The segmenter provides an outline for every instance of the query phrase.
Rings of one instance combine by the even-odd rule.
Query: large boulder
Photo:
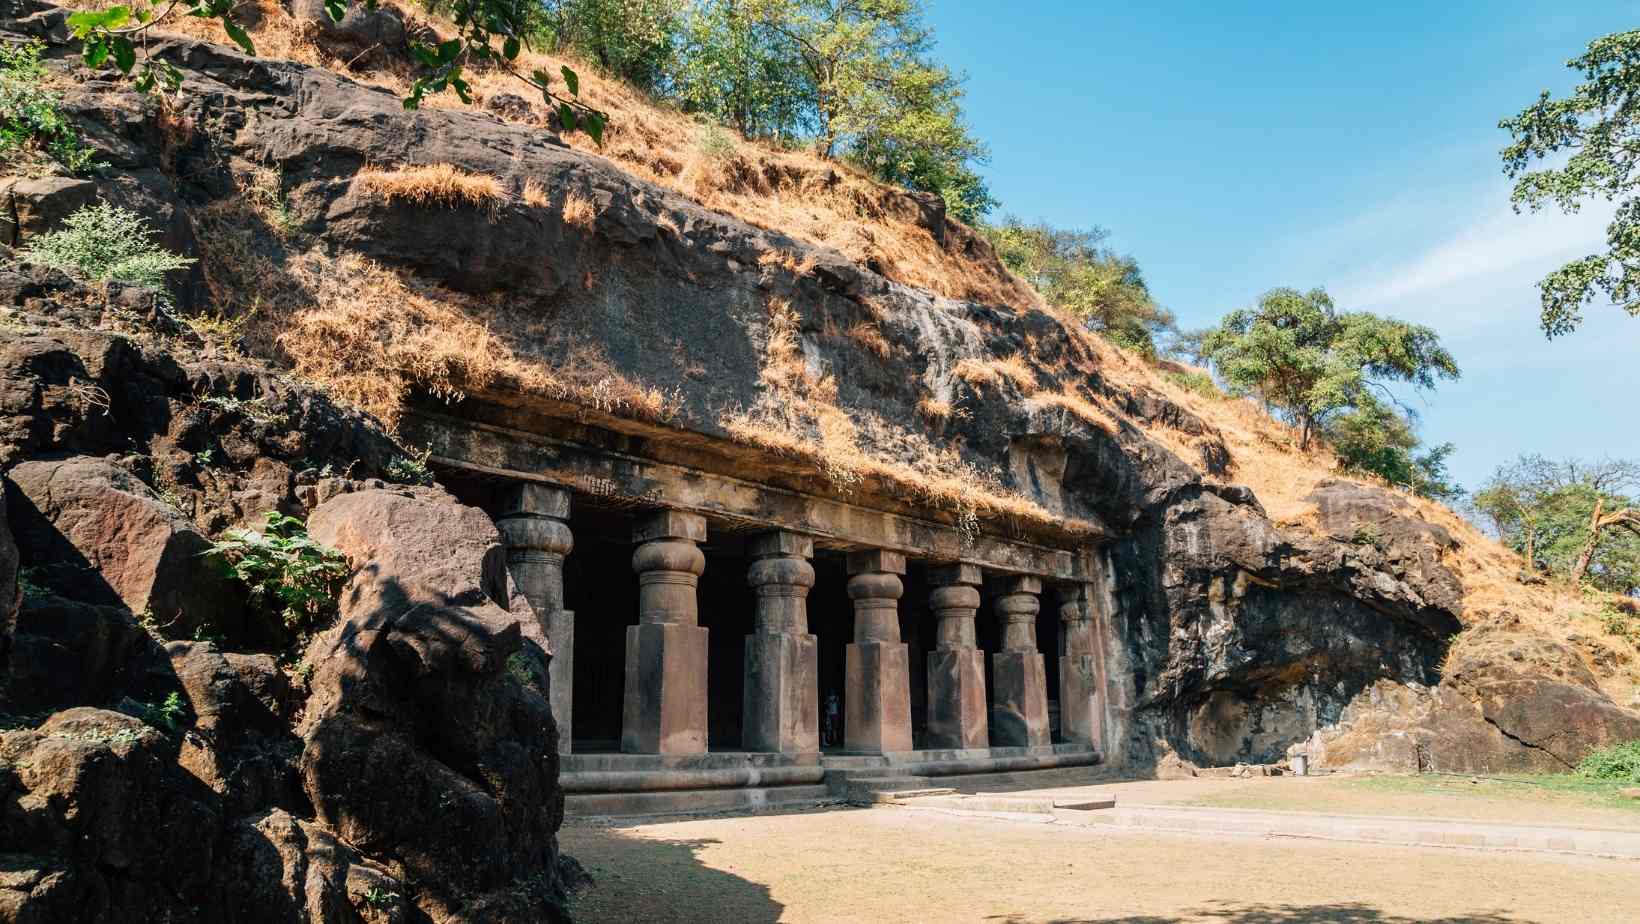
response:
[[[249,924],[283,924],[300,921],[310,924],[353,924],[357,922],[397,922],[410,920],[402,885],[386,869],[361,857],[358,852],[318,825],[277,809],[241,819],[229,827],[218,872],[217,907],[222,919]]]
[[[149,637],[125,608],[81,602],[53,594],[34,594],[24,599],[16,621],[8,683],[0,698],[0,706],[20,714],[46,712],[73,706],[100,705],[111,701],[124,686],[129,660],[145,651],[151,644]]]
[[[219,809],[212,795],[175,764],[173,742],[141,721],[119,713],[79,707],[56,714],[34,729],[0,734],[0,869],[10,870],[0,882],[15,892],[6,901],[21,909],[14,919],[27,920],[35,900],[52,909],[67,908],[69,913],[52,921],[130,922],[191,919],[192,909],[208,902]]]
[[[213,642],[177,642],[166,644],[136,670],[128,685],[132,696],[143,702],[158,702],[179,687],[189,713],[189,733],[182,738],[176,759],[179,765],[219,797],[228,816],[240,816],[278,805],[305,811],[296,767],[302,745],[289,728],[299,705],[286,676],[271,655],[224,652]]]
[[[25,563],[39,567],[54,588],[86,603],[124,606],[151,619],[166,637],[191,638],[202,628],[233,632],[243,629],[244,601],[238,589],[205,557],[211,544],[188,520],[133,474],[105,459],[78,457],[20,463],[8,473],[8,505],[11,524],[23,549]]]
[[[344,552],[358,572],[342,597],[342,622],[315,641],[308,654],[315,668],[303,726],[302,778],[317,815],[343,839],[368,854],[397,857],[421,909],[436,919],[506,921],[552,920],[557,831],[563,812],[557,781],[556,730],[545,697],[518,676],[545,676],[545,652],[521,632],[520,621],[501,606],[510,596],[499,532],[484,514],[431,489],[370,489],[338,496],[317,508],[309,520],[310,536]]]

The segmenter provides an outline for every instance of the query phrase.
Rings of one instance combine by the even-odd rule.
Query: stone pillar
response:
[[[706,539],[706,521],[700,515],[666,510],[644,520],[634,529],[634,541],[640,543],[632,558],[639,582],[639,623],[627,628],[622,743],[622,752],[654,754],[698,754],[707,750],[707,629],[698,626],[697,583],[706,563],[697,543]]]
[[[969,564],[955,564],[931,569],[929,575],[933,589],[930,594],[930,607],[938,620],[936,649],[928,655],[928,742],[931,747],[965,749],[986,747],[989,743],[983,655],[976,646],[975,619],[980,600],[978,588],[982,580],[980,567]]]
[[[819,752],[818,652],[816,636],[809,634],[806,598],[816,578],[809,560],[813,554],[813,539],[779,530],[754,537],[748,545],[754,560],[748,574],[748,584],[757,591],[754,634],[746,636],[743,702],[743,746],[747,751],[810,754]]]
[[[1047,704],[1044,656],[1037,650],[1035,622],[1039,609],[1040,579],[1030,576],[1010,578],[994,604],[1002,633],[1002,650],[992,654],[993,699],[990,724],[992,744],[1005,747],[1034,747],[1051,744]]]
[[[514,486],[504,500],[497,525],[506,543],[509,569],[517,592],[523,595],[532,610],[549,645],[551,657],[548,671],[549,701],[559,734],[559,753],[567,754],[572,750],[574,613],[564,608],[563,583],[563,561],[574,545],[572,534],[567,522],[570,512],[570,493],[567,489],[536,483],[521,483]]]
[[[873,550],[848,555],[848,592],[855,609],[854,642],[846,647],[844,737],[846,750],[867,753],[907,751],[912,748],[908,647],[900,642],[897,601],[903,592],[901,577],[907,568],[903,553]]]
[[[1060,710],[1062,734],[1066,741],[1093,746],[1102,743],[1102,710],[1098,698],[1100,692],[1092,588],[1089,584],[1060,585],[1061,654],[1060,659]]]

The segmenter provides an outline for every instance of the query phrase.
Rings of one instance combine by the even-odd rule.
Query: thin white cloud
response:
[[[1516,214],[1508,207],[1507,188],[1484,187],[1471,219],[1458,230],[1417,251],[1408,259],[1380,264],[1353,273],[1332,288],[1341,307],[1378,310],[1408,319],[1439,323],[1443,328],[1462,327],[1496,317],[1501,302],[1513,306],[1536,308],[1536,293],[1532,281],[1569,259],[1601,250],[1612,207],[1605,202],[1592,203],[1573,215],[1549,210],[1534,214]],[[1416,235],[1416,226],[1404,226],[1403,233]]]

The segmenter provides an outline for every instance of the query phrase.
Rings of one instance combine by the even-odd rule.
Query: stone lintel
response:
[[[814,556],[814,541],[812,537],[784,530],[775,530],[753,536],[747,543],[748,553],[754,557],[785,555],[800,557],[807,559]]]
[[[931,586],[948,586],[961,584],[977,586],[983,584],[983,571],[979,565],[965,562],[959,562],[934,566],[928,569],[928,581]]]
[[[663,510],[640,520],[633,530],[633,542],[644,542],[662,539],[681,539],[699,543],[706,540],[707,530],[705,516],[677,510]]]
[[[907,570],[906,556],[902,552],[880,549],[871,549],[849,552],[847,556],[847,572],[852,575],[868,573],[886,573],[904,576]]]
[[[525,515],[536,515],[568,520],[571,510],[571,493],[568,489],[536,482],[518,482],[509,487],[500,503],[500,516]]]
[[[1045,540],[1058,547],[994,535],[967,536],[951,526],[910,515],[874,509],[845,501],[622,452],[558,436],[415,408],[402,424],[406,438],[433,446],[433,463],[442,467],[569,488],[578,498],[603,499],[651,507],[664,507],[701,514],[746,528],[796,530],[837,547],[893,550],[931,561],[976,563],[995,574],[1040,574],[1063,580],[1094,580],[1095,556],[1090,543],[1109,539],[1113,533],[1101,522],[1088,522],[1091,533]]]
[[[1009,594],[1040,594],[1042,589],[1042,578],[1032,575],[1021,575],[1007,577],[1002,583],[1003,592]]]

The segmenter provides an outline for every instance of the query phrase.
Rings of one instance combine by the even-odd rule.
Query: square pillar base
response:
[[[984,675],[983,653],[976,649],[936,649],[927,655],[928,707],[927,735],[929,747],[959,749],[982,748],[988,746],[988,725]]]
[[[1098,681],[1092,655],[1069,655],[1060,657],[1060,711],[1062,735],[1067,742],[1094,745],[1102,743],[1102,716],[1098,700]]]
[[[795,754],[817,753],[819,749],[818,659],[816,635],[754,633],[746,637],[744,653],[745,679],[743,698],[743,746],[747,751]]]
[[[561,610],[548,615],[544,629],[553,653],[548,666],[548,695],[550,707],[559,732],[559,754],[571,754],[573,705],[573,691],[574,611]]]
[[[878,642],[849,643],[846,648],[844,704],[844,741],[846,750],[867,753],[879,753],[912,750],[908,647],[904,643]]]
[[[698,754],[707,751],[707,628],[675,624],[646,623],[627,627],[626,641],[625,687],[621,749],[627,753],[660,754]]]
[[[992,653],[993,698],[990,721],[991,743],[997,747],[1033,747],[1051,744],[1047,705],[1044,655],[1038,652],[1006,651]]]

